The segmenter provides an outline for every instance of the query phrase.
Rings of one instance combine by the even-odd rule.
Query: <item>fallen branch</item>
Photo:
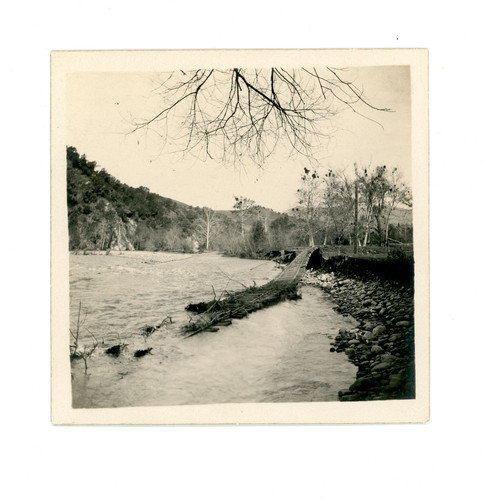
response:
[[[293,300],[301,297],[297,292],[297,284],[293,283],[286,283],[272,282],[258,288],[254,286],[233,294],[223,300],[214,299],[207,303],[189,304],[185,309],[196,314],[183,329],[186,333],[185,339],[228,321],[234,318],[240,319],[257,310],[265,308],[287,299]]]

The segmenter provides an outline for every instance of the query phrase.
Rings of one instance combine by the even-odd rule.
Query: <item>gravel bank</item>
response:
[[[350,330],[340,329],[332,344],[332,351],[345,352],[350,362],[358,367],[357,379],[348,389],[339,392],[339,401],[355,401],[401,399],[413,399],[415,395],[415,384],[413,300],[413,286],[409,284],[403,285],[391,280],[385,279],[370,271],[362,272],[346,260],[333,259],[324,263],[324,271],[307,271],[302,283],[322,288],[331,298],[335,304],[335,310],[342,314],[350,315],[357,320],[358,326]]]

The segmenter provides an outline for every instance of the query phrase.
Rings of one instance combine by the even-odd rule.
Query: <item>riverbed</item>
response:
[[[72,400],[74,408],[99,408],[223,403],[338,401],[338,391],[346,388],[355,380],[356,370],[343,353],[330,353],[331,341],[341,328],[354,327],[354,321],[335,312],[333,303],[318,289],[301,285],[301,300],[283,302],[222,327],[218,332],[206,332],[184,339],[180,328],[191,319],[185,309],[186,304],[218,298],[226,291],[241,290],[244,286],[261,285],[273,279],[281,270],[274,262],[224,257],[215,253],[195,254],[178,254],[142,252],[117,252],[108,255],[70,255],[70,329],[75,332],[79,318],[80,348],[89,348],[97,341],[97,347],[87,362],[87,373],[82,359],[72,361]],[[106,354],[105,349],[119,343],[128,345],[117,358]],[[163,326],[147,337],[143,333],[143,327],[160,324],[169,317]],[[133,357],[136,351],[151,348],[151,353],[139,358]]]

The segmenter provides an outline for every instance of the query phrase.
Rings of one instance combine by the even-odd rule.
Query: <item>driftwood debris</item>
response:
[[[134,354],[134,357],[138,357],[136,358],[142,357],[148,354],[151,354],[152,349],[151,347],[146,349],[141,350],[137,350]]]
[[[115,357],[118,357],[125,348],[128,345],[126,344],[118,344],[114,345],[105,350],[106,354],[109,354]]]
[[[156,331],[170,324],[174,323],[171,316],[168,316],[163,319],[161,323],[155,326],[146,325],[140,328],[141,335],[145,337],[146,338],[148,337]]]
[[[297,291],[297,283],[271,282],[259,287],[253,286],[239,292],[234,293],[225,298],[221,299],[215,298],[208,302],[202,302],[194,304],[189,304],[186,308],[187,311],[194,313],[191,322],[183,327],[187,337],[190,337],[203,331],[217,331],[216,327],[221,326],[227,326],[231,324],[231,319],[240,319],[255,311],[268,307],[284,300],[293,300],[301,298]]]

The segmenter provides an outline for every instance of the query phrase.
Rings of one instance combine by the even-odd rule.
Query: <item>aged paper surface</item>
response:
[[[207,51],[113,51],[91,52],[53,52],[51,60],[51,109],[52,260],[52,422],[60,424],[220,424],[243,423],[368,423],[423,422],[429,419],[429,251],[428,228],[428,59],[426,50],[379,49],[375,50]],[[160,72],[186,68],[269,67],[314,67],[320,65],[338,67],[391,66],[410,66],[411,84],[411,123],[413,211],[415,271],[415,320],[416,398],[412,400],[356,402],[292,403],[266,403],[79,409],[72,408],[71,377],[69,355],[69,258],[68,245],[65,156],[67,120],[67,107],[76,105],[68,101],[66,89],[69,75],[76,73],[111,73]]]

